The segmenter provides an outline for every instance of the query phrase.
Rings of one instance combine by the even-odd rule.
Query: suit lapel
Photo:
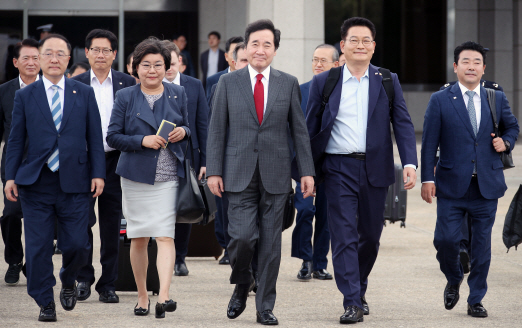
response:
[[[453,106],[461,119],[464,125],[473,138],[475,137],[468,112],[459,86],[456,82],[451,88],[449,97],[449,101],[453,104]]]
[[[9,93],[10,91],[10,94],[9,99],[13,99],[14,102],[14,99],[16,91],[20,89],[20,85],[18,77],[16,80],[15,79],[11,85]]]
[[[187,80],[188,80],[185,75],[184,75],[180,73],[177,74],[180,74],[180,85],[186,88]]]
[[[136,89],[139,94],[137,98],[137,105],[138,111],[137,109],[136,117],[144,121],[154,128],[156,130],[158,130],[158,125],[154,116],[154,114],[149,105],[145,97],[141,91],[139,87]],[[165,97],[165,94],[161,97]]]
[[[258,124],[260,123],[258,119],[254,101],[249,72],[247,66],[238,72],[238,77],[239,82],[238,84],[241,92],[248,106],[251,113]],[[267,106],[268,109],[268,103]]]
[[[268,96],[266,108],[265,112],[263,115],[263,121],[261,125],[265,122],[271,111],[277,99],[277,97],[281,88],[281,82],[280,73],[271,67],[270,72],[270,77],[268,91]],[[257,117],[257,111],[256,114]]]
[[[119,74],[115,73],[117,72],[111,69],[112,77],[113,94],[113,98],[115,98],[115,93],[123,88],[123,83],[120,79],[120,78]]]
[[[481,98],[481,121],[477,135],[477,139],[479,135],[480,134],[487,130],[486,127],[488,126],[489,122],[491,119],[491,112],[485,88],[481,86],[480,88]]]
[[[62,121],[60,125],[60,132],[66,124],[72,110],[73,110],[77,95],[77,91],[75,87],[75,82],[65,77],[64,103],[62,114]]]
[[[40,79],[39,81],[35,82],[36,84],[34,89],[32,93],[41,112],[44,117],[46,122],[52,127],[52,129],[56,130],[56,127],[54,123],[48,102],[47,97],[46,91],[44,85],[43,80]]]
[[[382,75],[380,75],[378,69],[374,66],[370,64],[369,67],[369,89],[368,112],[368,120],[369,122],[375,109],[378,98],[381,90],[382,82]]]
[[[337,84],[334,88],[330,96],[327,106],[328,111],[325,108],[325,114],[323,115],[323,119],[322,126],[329,127],[334,122],[336,117],[338,114],[340,106],[340,101],[342,93],[343,78],[344,72],[344,67],[343,67]],[[327,113],[330,116],[326,116]],[[325,119],[327,123],[325,125]]]

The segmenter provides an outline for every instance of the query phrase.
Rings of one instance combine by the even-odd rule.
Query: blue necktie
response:
[[[62,110],[60,100],[60,96],[58,90],[59,87],[57,85],[53,85],[52,88],[54,90],[54,94],[52,100],[51,112],[55,126],[57,131],[59,130],[62,118]],[[56,172],[59,168],[59,155],[58,144],[52,154],[48,159],[47,164],[51,171]]]
[[[475,92],[473,91],[465,91],[468,96],[468,104],[467,108],[473,130],[475,137],[477,134],[477,124],[475,107],[473,99]],[[474,169],[473,173],[476,174],[477,172],[476,161],[474,164]]]

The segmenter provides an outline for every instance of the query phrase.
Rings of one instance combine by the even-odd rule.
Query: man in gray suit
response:
[[[309,139],[303,113],[300,107],[301,96],[297,79],[290,75],[271,68],[271,63],[279,45],[280,33],[270,20],[259,20],[248,25],[245,33],[246,51],[249,63],[247,67],[222,76],[217,86],[209,131],[207,153],[207,171],[209,189],[217,196],[226,191],[229,201],[229,222],[228,231],[231,238],[228,248],[232,271],[230,283],[236,285],[226,315],[233,320],[244,311],[252,277],[250,265],[256,242],[258,242],[258,261],[259,283],[256,296],[257,322],[267,325],[279,324],[272,312],[276,296],[276,284],[281,258],[281,234],[284,209],[291,188],[291,156],[287,136],[289,127],[293,141],[304,197],[314,196],[314,169]],[[228,129],[228,141],[224,140]]]

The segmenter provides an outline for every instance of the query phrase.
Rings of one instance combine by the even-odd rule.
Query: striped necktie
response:
[[[57,131],[59,130],[62,118],[62,107],[60,101],[60,96],[58,90],[59,87],[57,85],[53,85],[52,88],[54,90],[54,94],[52,100],[51,112]],[[49,159],[48,158],[47,164],[51,171],[56,172],[59,168],[59,155],[58,144],[56,144],[56,147]]]

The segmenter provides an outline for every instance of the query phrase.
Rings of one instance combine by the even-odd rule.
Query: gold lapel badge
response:
[[[76,90],[73,90],[74,95],[76,92]]]

